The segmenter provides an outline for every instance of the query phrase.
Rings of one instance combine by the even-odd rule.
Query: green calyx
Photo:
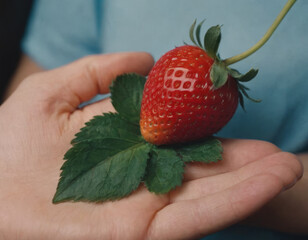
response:
[[[205,35],[204,34],[203,45],[200,38],[200,36],[201,28],[205,20],[204,20],[197,25],[197,27],[196,28],[197,21],[196,23],[196,19],[190,28],[190,33],[189,33],[191,41],[197,46],[205,50],[209,56],[216,60],[220,58],[217,54],[217,53],[221,38],[221,32],[220,28],[221,28],[219,25],[209,28]]]
[[[189,36],[192,42],[197,46],[203,49],[210,57],[214,59],[214,63],[212,66],[210,73],[210,77],[215,89],[222,87],[227,81],[229,76],[233,77],[237,82],[239,93],[239,102],[244,110],[244,97],[245,97],[254,102],[260,102],[260,100],[252,99],[248,94],[249,88],[248,88],[242,84],[253,79],[257,74],[258,70],[253,68],[246,73],[242,74],[237,70],[229,67],[220,57],[218,51],[219,46],[221,39],[221,26],[218,25],[210,27],[207,31],[204,36],[203,43],[201,41],[200,36],[201,28],[204,22],[204,20],[197,25],[196,19],[190,28]]]

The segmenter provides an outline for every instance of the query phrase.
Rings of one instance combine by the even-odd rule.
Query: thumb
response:
[[[152,56],[144,52],[133,52],[129,53],[120,53],[101,55],[91,56],[84,58],[61,69],[56,70],[61,72],[61,77],[56,80],[53,85],[57,85],[59,91],[54,93],[61,97],[66,96],[62,99],[76,109],[81,103],[89,100],[98,94],[109,92],[109,87],[112,81],[119,75],[126,73],[137,73],[143,75],[147,75],[153,65],[153,60]],[[50,81],[55,81],[51,72]]]
[[[120,53],[97,55],[89,56],[62,67],[41,73],[36,74],[28,79],[28,88],[39,89],[41,93],[40,96],[35,96],[41,100],[48,104],[50,109],[59,113],[73,113],[78,107],[82,103],[89,100],[98,94],[108,93],[111,82],[119,75],[126,73],[137,73],[143,75],[147,75],[153,65],[154,61],[150,54],[143,52],[129,52],[125,53]]]

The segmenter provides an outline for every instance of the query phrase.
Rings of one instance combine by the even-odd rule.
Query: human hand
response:
[[[116,202],[92,203],[81,202],[75,203],[67,202],[59,204],[52,204],[52,199],[56,189],[64,154],[70,147],[70,141],[87,120],[96,115],[113,110],[109,98],[79,109],[79,104],[90,99],[98,93],[107,93],[110,82],[118,75],[129,72],[136,72],[145,76],[153,65],[153,60],[147,53],[120,53],[114,54],[88,57],[58,69],[36,74],[26,79],[7,101],[0,107],[0,231],[2,239],[89,239],[189,239],[214,232],[242,220],[257,210],[285,189],[293,185],[302,174],[302,167],[294,155],[281,152],[277,147],[265,142],[249,140],[222,140],[224,149],[223,161],[213,164],[192,163],[187,166],[184,178],[183,186],[166,195],[155,195],[149,192],[142,186],[130,196]]]

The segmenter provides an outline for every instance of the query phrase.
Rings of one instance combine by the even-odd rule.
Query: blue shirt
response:
[[[224,0],[157,0],[153,1],[135,0],[85,0],[37,0],[34,7],[28,26],[28,30],[23,42],[23,51],[44,68],[49,69],[63,65],[90,54],[130,51],[146,51],[151,53],[156,60],[165,52],[183,44],[183,41],[189,42],[188,32],[190,26],[195,19],[201,20],[205,19],[204,28],[219,24],[222,25],[222,39],[219,51],[222,58],[233,56],[244,51],[252,46],[262,37],[274,20],[284,5],[286,1],[274,0],[270,1],[262,0],[236,0],[232,1]],[[250,95],[255,98],[262,99],[262,103],[256,103],[246,100],[246,113],[240,107],[230,122],[218,135],[224,137],[258,139],[272,142],[284,150],[296,153],[308,150],[308,69],[307,65],[308,57],[308,27],[307,23],[308,1],[298,1],[291,10],[268,42],[257,52],[243,61],[232,66],[242,72],[246,72],[252,67],[260,69],[258,76],[245,86],[251,88]],[[258,230],[258,234],[248,234],[252,232],[238,226],[213,235],[207,238],[222,239],[288,239],[279,234],[264,230]]]

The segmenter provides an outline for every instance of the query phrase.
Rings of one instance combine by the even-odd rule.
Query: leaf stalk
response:
[[[276,18],[275,20],[262,38],[253,46],[249,49],[242,53],[224,60],[223,61],[226,65],[227,66],[235,63],[240,61],[245,58],[246,58],[255,52],[259,49],[266,43],[284,18],[296,1],[297,0],[288,0],[288,1],[283,8]]]

